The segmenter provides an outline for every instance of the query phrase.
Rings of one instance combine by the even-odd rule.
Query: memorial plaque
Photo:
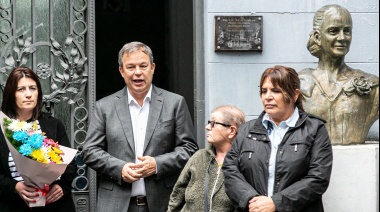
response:
[[[263,19],[262,16],[215,16],[215,30],[214,34],[215,40],[214,42],[215,46],[215,51],[262,51],[262,23]]]

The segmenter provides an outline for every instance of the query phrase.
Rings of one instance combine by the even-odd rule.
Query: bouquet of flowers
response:
[[[14,119],[10,119],[4,118],[5,135],[7,138],[19,153],[36,161],[44,163],[56,164],[60,164],[63,162],[62,159],[63,152],[57,142],[51,139],[47,138],[43,132],[39,129],[39,125],[38,121],[28,122],[18,120]]]
[[[5,136],[8,147],[11,153],[18,172],[23,179],[25,184],[39,188],[39,196],[36,203],[29,203],[29,207],[44,206],[46,201],[45,195],[48,191],[48,186],[63,174],[67,166],[74,159],[77,150],[60,145],[52,139],[47,138],[40,128],[38,121],[26,122],[8,118],[3,112],[0,112],[0,122],[2,131]]]

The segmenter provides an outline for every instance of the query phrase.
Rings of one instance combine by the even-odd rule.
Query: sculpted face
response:
[[[352,38],[352,21],[351,16],[348,11],[341,9],[333,7],[325,11],[324,20],[320,29],[320,39],[322,50],[322,54],[330,57],[337,58],[344,57],[349,51],[350,46]]]

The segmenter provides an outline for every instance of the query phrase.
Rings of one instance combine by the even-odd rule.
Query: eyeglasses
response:
[[[208,124],[212,125],[211,126],[212,129],[215,125],[216,124],[222,125],[222,126],[226,127],[230,127],[231,125],[218,122],[214,121],[212,121],[208,120]]]

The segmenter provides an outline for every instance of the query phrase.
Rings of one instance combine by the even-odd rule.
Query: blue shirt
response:
[[[269,163],[269,167],[268,190],[268,195],[269,197],[273,195],[274,182],[275,178],[275,173],[276,157],[279,144],[282,142],[284,136],[289,129],[290,127],[294,127],[296,123],[299,118],[299,115],[298,108],[296,107],[291,117],[290,117],[286,120],[281,122],[278,127],[272,120],[270,120],[269,114],[265,114],[263,118],[262,123],[267,130],[271,145],[271,150]]]

